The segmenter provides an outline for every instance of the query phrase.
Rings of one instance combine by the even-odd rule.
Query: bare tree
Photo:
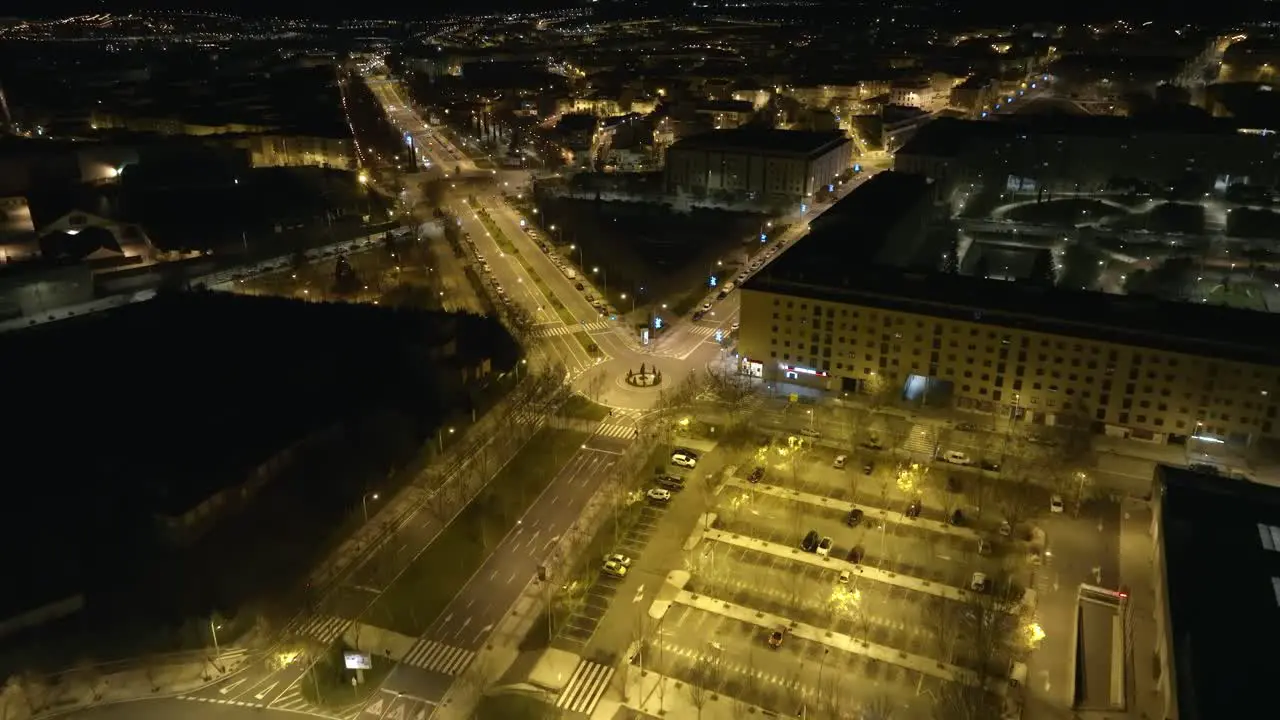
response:
[[[887,695],[879,695],[874,698],[863,705],[862,712],[860,720],[892,720],[895,714],[896,705]]]
[[[697,712],[697,719],[701,720],[703,709],[711,699],[712,691],[707,687],[705,665],[699,664],[692,667],[691,676],[685,685],[690,701],[694,706]]]
[[[960,604],[943,597],[930,596],[924,615],[936,641],[939,657],[944,663],[955,664],[955,646],[962,629],[962,619],[963,608]]]
[[[1014,526],[1030,518],[1041,505],[1041,493],[1026,479],[1021,477],[1011,482],[1005,484],[999,496],[998,506],[1003,515],[1005,520]]]

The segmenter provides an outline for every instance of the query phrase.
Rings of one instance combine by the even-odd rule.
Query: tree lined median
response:
[[[570,430],[543,428],[529,442],[453,520],[378,599],[362,620],[366,623],[415,637],[421,635],[481,566],[489,555],[588,437],[587,433]]]

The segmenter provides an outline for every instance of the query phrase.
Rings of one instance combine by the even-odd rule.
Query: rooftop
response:
[[[907,155],[954,156],[975,140],[1005,141],[1031,132],[1040,135],[1068,135],[1100,137],[1120,137],[1157,134],[1236,134],[1236,124],[1228,119],[1179,116],[1171,118],[1162,116],[1140,119],[1112,116],[1027,113],[998,116],[996,121],[978,121],[942,118],[921,127],[899,152]]]
[[[843,131],[799,131],[749,127],[703,133],[682,139],[673,145],[673,149],[774,151],[791,154],[816,155],[849,140]]]
[[[888,171],[865,183],[813,222],[811,232],[745,284],[744,288],[843,302],[1066,335],[1261,364],[1280,364],[1280,347],[1270,340],[1280,335],[1280,315],[1201,304],[1167,301],[1141,296],[1120,296],[935,272],[936,263],[917,264],[920,244],[901,241],[886,246],[887,233],[905,213],[915,212],[912,197],[924,187],[922,178]]]
[[[1158,469],[1159,519],[1161,523],[1171,641],[1179,717],[1185,720],[1210,720],[1254,715],[1258,709],[1274,705],[1275,648],[1280,647],[1280,531],[1280,489],[1162,466]]]

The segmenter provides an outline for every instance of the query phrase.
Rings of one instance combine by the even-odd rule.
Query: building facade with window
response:
[[[1210,306],[1053,289],[940,272],[919,260],[934,254],[920,230],[884,221],[881,237],[856,238],[863,226],[835,223],[825,229],[819,226],[742,287],[739,345],[742,372],[773,381],[798,383],[840,393],[859,392],[874,375],[909,398],[1050,425],[1087,420],[1096,432],[1157,442],[1184,442],[1190,437],[1243,445],[1280,435],[1276,406],[1280,396],[1280,349],[1268,340],[1280,332],[1278,316]],[[920,177],[886,172],[843,200],[873,189],[867,202],[887,216],[918,205],[913,195],[930,192]]]
[[[676,142],[666,152],[665,179],[668,191],[746,199],[804,202],[852,166],[852,143],[843,131],[795,131],[754,128],[738,128],[694,135]]]

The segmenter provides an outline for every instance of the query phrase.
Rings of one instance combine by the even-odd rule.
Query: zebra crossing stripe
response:
[[[630,426],[611,424],[601,424],[597,430],[597,435],[608,437],[623,438],[631,438],[635,436],[636,432],[635,428]]]
[[[321,615],[310,618],[301,624],[297,630],[298,634],[307,635],[326,643],[331,642],[339,637],[352,622],[344,618],[327,615]]]
[[[431,640],[420,641],[404,658],[404,662],[426,670],[437,672],[452,676],[459,674],[467,665],[474,655],[473,651],[467,650]]]
[[[614,668],[582,659],[557,700],[556,707],[590,715],[597,705],[614,673]]]

